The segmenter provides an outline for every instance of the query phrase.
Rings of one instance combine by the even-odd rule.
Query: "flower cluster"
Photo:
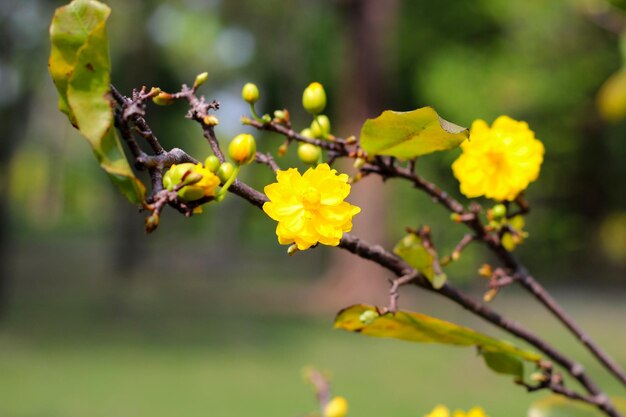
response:
[[[276,233],[280,244],[295,244],[299,250],[305,250],[318,243],[334,246],[338,245],[343,233],[352,230],[352,217],[360,212],[360,208],[343,201],[350,193],[350,187],[347,174],[339,174],[327,164],[321,164],[314,168],[310,168],[302,175],[294,168],[277,172],[277,182],[263,188],[270,201],[264,204],[263,209],[270,217],[278,222]]]
[[[200,163],[196,164],[191,163],[173,164],[163,177],[163,186],[170,191],[174,190],[178,184],[187,182],[190,184],[184,186],[178,190],[178,194],[179,198],[185,201],[193,201],[206,197],[215,196],[217,188],[220,182],[219,178],[212,172]]]
[[[527,123],[514,120],[507,116],[499,116],[490,128],[484,120],[477,120],[472,123],[469,141],[465,141],[461,146],[463,153],[452,165],[453,173],[460,183],[460,191],[469,198],[483,196],[497,200],[512,200],[532,182],[537,179],[543,159],[544,147],[542,143],[534,137],[534,132],[529,129]]]
[[[467,412],[463,412],[462,410],[455,410],[451,417],[487,417],[483,409],[479,407],[474,407]],[[424,417],[449,417],[451,416],[450,412],[446,406],[438,405],[432,412]]]

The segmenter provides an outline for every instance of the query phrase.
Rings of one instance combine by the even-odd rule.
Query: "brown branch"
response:
[[[587,395],[583,395],[569,388],[565,387],[561,374],[552,373],[550,368],[542,376],[544,380],[535,385],[529,384],[517,379],[516,383],[525,387],[529,393],[547,389],[555,393],[566,397],[573,400],[583,402],[600,407],[606,402],[606,396],[602,394],[595,396]]]
[[[110,85],[112,95],[116,102],[121,108],[121,116],[123,121],[130,120],[134,123],[137,128],[136,130],[147,142],[156,154],[161,154],[165,151],[143,117],[145,113],[145,102],[150,96],[150,94],[139,94],[135,91],[133,95],[133,99],[130,99],[121,94],[113,85]],[[141,91],[145,91],[144,87]]]
[[[385,164],[366,164],[361,170],[365,172],[377,173],[386,179],[391,178],[403,178],[412,182],[415,187],[425,192],[435,200],[445,206],[451,212],[464,215],[466,211],[464,206],[444,191],[432,183],[413,173],[411,169],[399,167],[391,167]]]
[[[270,153],[266,153],[256,152],[255,162],[266,165],[274,172],[278,171],[280,169],[279,167]]]

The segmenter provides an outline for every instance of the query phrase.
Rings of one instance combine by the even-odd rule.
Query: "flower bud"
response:
[[[223,162],[219,167],[216,173],[216,174],[219,178],[222,184],[226,183],[230,177],[231,177],[234,172],[234,167],[232,163],[228,162]]]
[[[297,153],[300,160],[306,164],[312,165],[317,163],[320,159],[321,155],[321,148],[312,144],[306,143],[300,143],[298,146]]]
[[[348,409],[348,405],[347,401],[344,397],[338,396],[332,399],[324,408],[324,417],[344,417],[347,413]]]
[[[208,72],[204,72],[196,76],[193,86],[194,91],[196,89],[206,82],[208,78]]]
[[[498,289],[494,288],[490,289],[483,295],[483,301],[485,302],[489,302],[493,300],[497,295],[498,293]]]
[[[356,169],[360,169],[365,165],[366,161],[364,158],[356,158],[353,164],[354,168]]]
[[[286,153],[288,149],[288,145],[285,143],[284,143],[280,145],[278,149],[277,154],[279,157],[283,157]]]
[[[491,278],[493,274],[493,270],[490,264],[483,264],[478,270],[479,275],[486,278]]]
[[[248,164],[255,160],[256,152],[256,143],[254,137],[250,134],[243,133],[238,135],[230,142],[228,150],[230,159],[239,165]]]
[[[208,115],[203,118],[203,123],[208,126],[215,126],[219,124],[219,119],[214,115]]]
[[[279,121],[285,121],[289,119],[288,111],[286,110],[275,110],[274,113],[274,118]]]
[[[498,221],[503,220],[507,213],[507,207],[503,204],[497,204],[492,208],[492,212],[491,213],[494,220]]]
[[[297,245],[295,244],[293,244],[289,246],[287,250],[287,254],[290,256],[293,256],[298,250]]]
[[[300,135],[311,139],[314,139],[315,137],[312,132],[310,128],[304,128],[300,133]]]
[[[330,133],[331,127],[329,119],[326,115],[318,115],[311,124],[310,128],[312,133],[314,137],[319,138],[326,138]]]
[[[158,227],[159,223],[159,216],[157,214],[153,214],[151,215],[145,219],[145,229],[147,233],[151,233]]]
[[[205,163],[205,168],[209,170],[214,173],[217,171],[220,165],[220,162],[217,156],[213,155],[211,155],[206,158]]]
[[[458,213],[452,213],[450,214],[450,218],[453,222],[457,223],[461,223],[462,221],[462,216]]]
[[[258,88],[255,84],[251,83],[246,83],[242,89],[242,97],[247,103],[252,104],[256,103],[259,99],[259,92]]]
[[[324,109],[326,105],[326,94],[322,85],[317,82],[313,82],[304,90],[302,99],[302,103],[305,110],[310,113],[314,115],[321,113]]]
[[[171,105],[174,101],[173,95],[165,92],[160,92],[160,93],[153,97],[152,100],[155,104],[162,106]]]

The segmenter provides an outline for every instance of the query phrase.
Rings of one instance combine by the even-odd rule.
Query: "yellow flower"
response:
[[[479,407],[474,407],[466,413],[461,410],[457,410],[453,413],[453,417],[487,417],[483,409]],[[438,405],[434,410],[425,417],[450,417],[450,412],[446,406]]]
[[[348,408],[348,402],[344,397],[338,396],[332,399],[325,407],[323,417],[343,417],[347,414]]]
[[[450,412],[445,406],[439,405],[435,407],[432,412],[425,416],[426,417],[450,417]]]
[[[469,198],[483,196],[497,200],[512,200],[532,182],[538,178],[544,153],[544,145],[534,137],[534,132],[529,129],[527,123],[514,120],[507,116],[499,116],[490,128],[484,120],[477,120],[472,123],[469,141],[465,141],[461,146],[463,153],[452,165],[453,173],[460,183],[460,191]]]
[[[462,411],[458,410],[454,413],[453,417],[487,417],[483,409],[479,407],[474,407],[471,409],[466,413]]]
[[[277,182],[263,188],[270,201],[263,204],[263,209],[270,217],[278,222],[276,233],[280,244],[296,244],[299,250],[304,250],[318,243],[334,246],[338,245],[343,233],[352,230],[352,217],[360,212],[360,208],[343,201],[349,195],[350,187],[347,174],[339,174],[327,164],[321,164],[314,168],[310,168],[302,175],[294,168],[277,172]]]

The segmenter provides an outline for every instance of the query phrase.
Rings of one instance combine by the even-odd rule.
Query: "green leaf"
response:
[[[407,235],[395,245],[394,252],[411,266],[420,272],[430,281],[434,288],[439,289],[445,284],[447,277],[444,273],[436,274],[434,270],[434,255],[425,248],[420,237],[412,233]]]
[[[529,417],[603,417],[606,415],[597,408],[588,404],[583,403],[579,401],[573,401],[562,396],[552,395],[534,402],[529,409],[528,414]],[[617,397],[611,399],[616,408],[623,414],[626,413],[626,399]]]
[[[91,144],[94,154],[101,166],[124,195],[133,203],[140,204],[145,198],[145,187],[134,174],[129,165],[114,127],[113,104],[110,94],[110,65],[106,21],[110,13],[109,7],[94,0],[76,0],[56,10],[50,27],[51,51],[49,62],[49,71],[59,94],[59,109],[67,115],[70,121]]]
[[[487,366],[495,372],[503,374],[509,374],[515,376],[519,379],[522,380],[524,376],[524,362],[519,357],[503,352],[495,352],[488,350],[481,350],[481,354]]]
[[[469,137],[469,130],[442,119],[432,107],[426,107],[408,112],[385,111],[378,117],[374,119],[368,119],[364,124],[361,131],[360,140],[361,147],[368,153],[373,154],[393,156],[402,159],[410,159],[437,151],[453,149],[459,146],[463,141]]]
[[[522,380],[524,372],[524,362],[538,363],[542,356],[533,352],[520,349],[505,341],[498,340],[468,328],[464,327],[442,320],[418,313],[399,311],[394,314],[379,315],[377,308],[367,305],[354,305],[339,312],[335,320],[334,328],[376,337],[390,338],[423,343],[435,343],[462,346],[476,346],[483,357],[487,365],[493,370],[499,373],[510,374]]]

